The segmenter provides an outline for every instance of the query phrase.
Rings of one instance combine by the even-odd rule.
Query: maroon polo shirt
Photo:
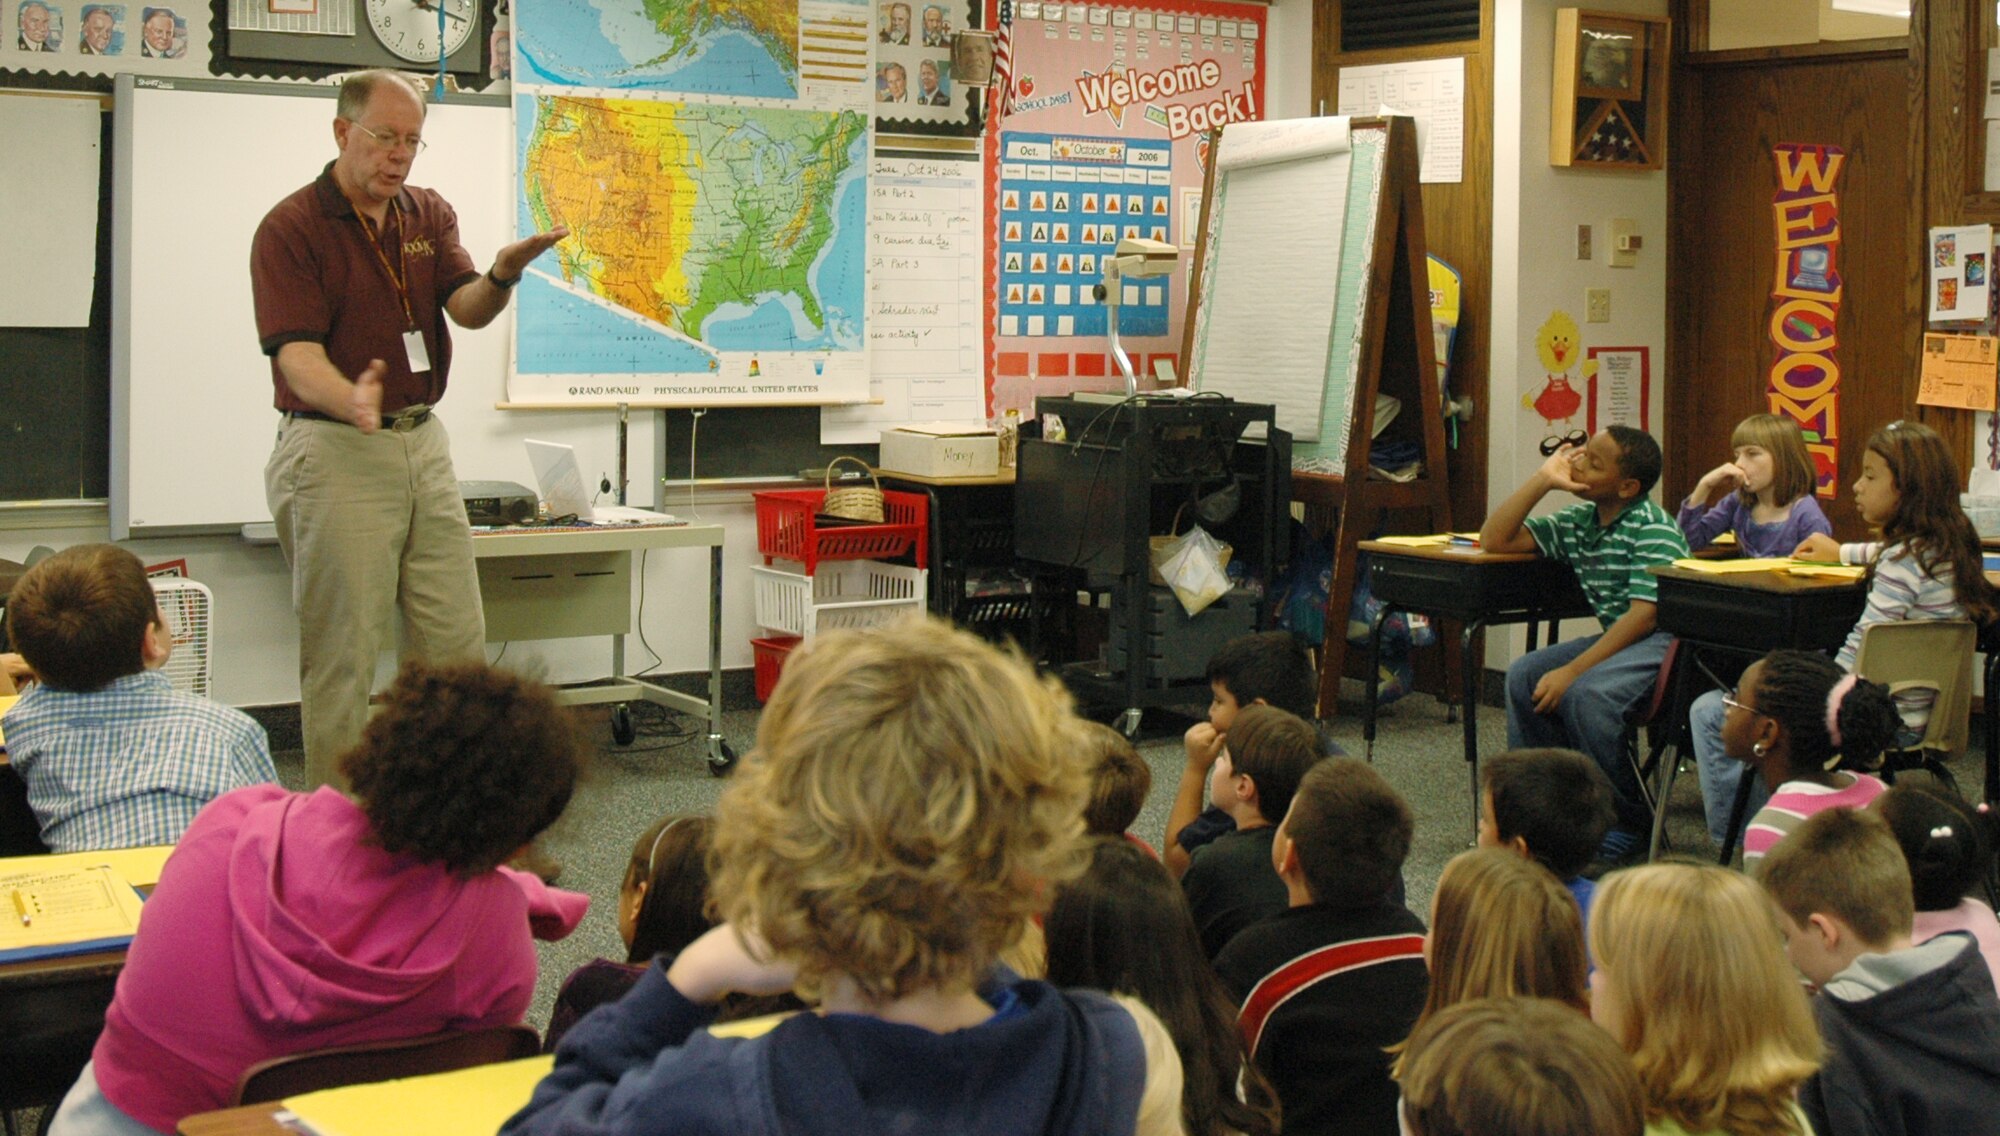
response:
[[[257,328],[263,352],[271,356],[276,408],[283,412],[312,410],[290,390],[275,358],[284,344],[301,340],[323,344],[332,363],[351,379],[377,357],[387,364],[382,408],[385,414],[416,404],[436,404],[445,390],[452,348],[443,305],[454,292],[480,275],[459,241],[455,212],[437,192],[404,185],[379,232],[359,214],[337,186],[330,162],[316,181],[281,200],[262,221],[253,240],[250,263]],[[412,374],[402,338],[407,318],[390,269],[402,273],[410,314],[424,335],[431,371]]]

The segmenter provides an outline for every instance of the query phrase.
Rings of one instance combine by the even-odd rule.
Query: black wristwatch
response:
[[[521,277],[517,275],[515,278],[503,281],[495,275],[493,269],[489,268],[484,274],[487,281],[497,288],[503,291],[510,290],[520,282]]]

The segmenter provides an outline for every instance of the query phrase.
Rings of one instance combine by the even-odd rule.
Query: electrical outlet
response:
[[[1577,228],[1576,259],[1580,261],[1590,261],[1593,255],[1592,236],[1592,227],[1587,224],[1579,224]]]
[[[1588,288],[1585,293],[1586,323],[1610,323],[1611,293],[1610,288]]]

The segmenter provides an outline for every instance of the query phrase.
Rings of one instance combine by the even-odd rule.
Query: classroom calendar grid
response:
[[[1132,142],[1124,139],[1011,133],[1007,139],[999,181],[999,327],[1002,336],[1103,336],[1107,330],[1107,317],[1093,290],[1101,280],[1101,258],[1112,254],[1122,237],[1170,238],[1172,152],[1170,145]],[[1122,335],[1166,335],[1172,295],[1171,276],[1127,282],[1119,321]]]

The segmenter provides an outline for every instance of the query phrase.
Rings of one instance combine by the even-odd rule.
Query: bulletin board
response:
[[[1092,4],[1015,3],[1010,25],[1001,31],[1007,45],[1006,96],[989,124],[986,141],[987,214],[992,226],[986,253],[988,366],[992,410],[1029,409],[1035,396],[1111,387],[1116,367],[1106,358],[1105,313],[1092,292],[1101,279],[1101,259],[1124,236],[1152,237],[1182,246],[1182,263],[1168,276],[1128,281],[1120,316],[1121,342],[1143,374],[1178,356],[1212,128],[1263,117],[1266,9],[1259,5],[1220,2]]]

